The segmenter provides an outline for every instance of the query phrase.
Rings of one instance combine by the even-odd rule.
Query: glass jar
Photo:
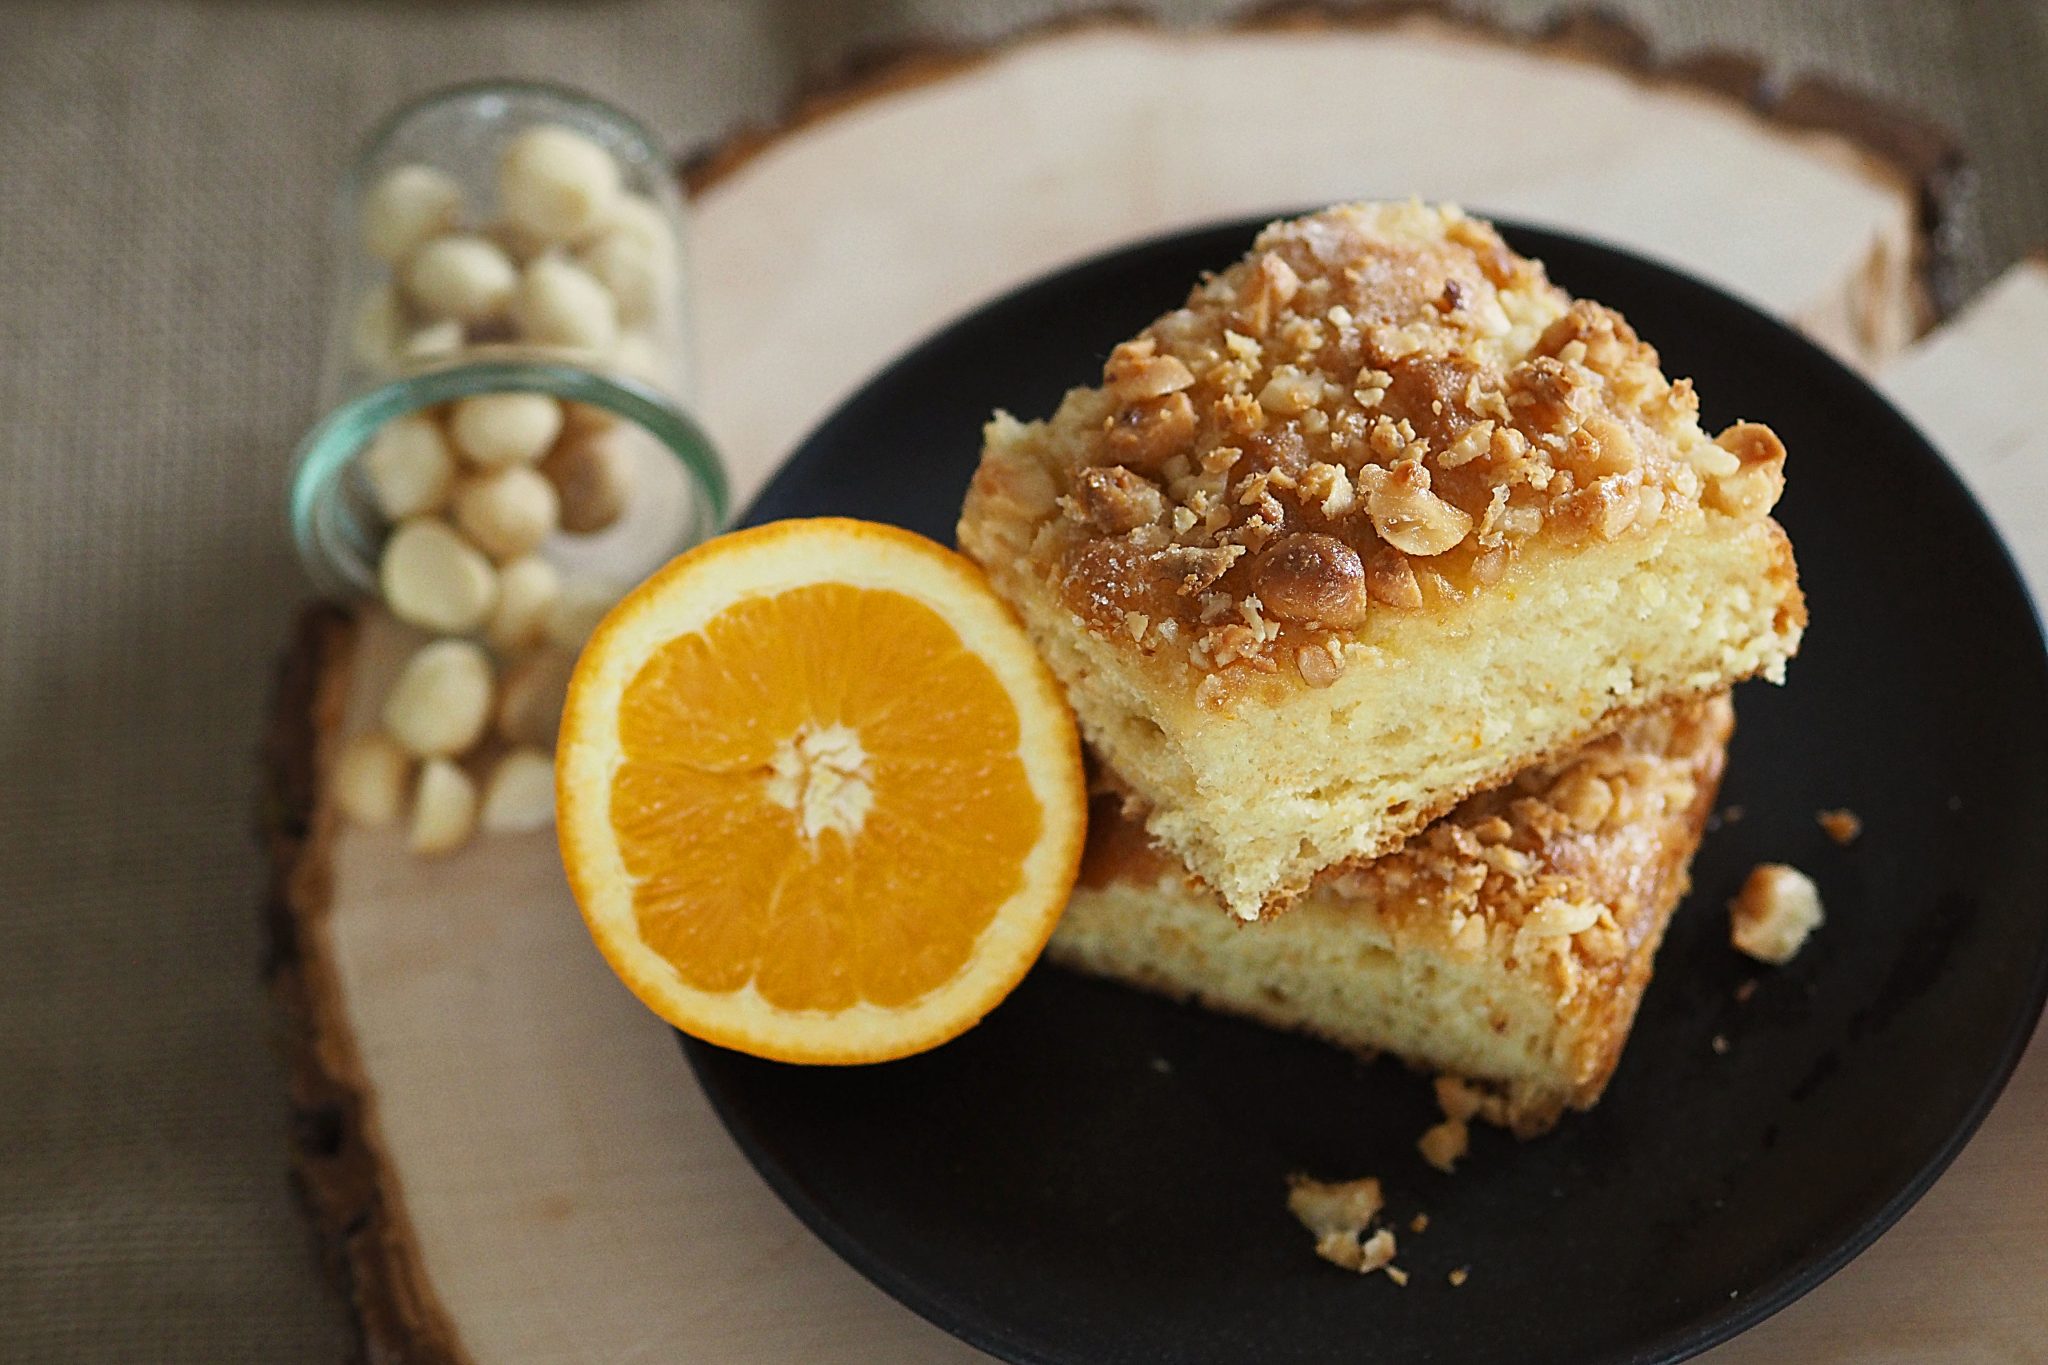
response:
[[[560,520],[536,548],[562,572],[629,586],[686,546],[716,532],[726,515],[727,483],[711,442],[689,414],[692,372],[686,343],[683,214],[671,163],[651,136],[627,115],[585,95],[538,83],[492,81],[438,92],[401,109],[372,135],[342,183],[337,206],[331,325],[321,380],[322,418],[299,446],[288,511],[300,557],[322,592],[343,597],[377,593],[382,550],[396,522],[415,513],[462,521],[444,486],[440,504],[379,482],[365,453],[392,420],[421,412],[446,428],[460,400],[501,393],[542,394],[560,401],[569,434],[610,428],[609,470],[628,492],[601,526],[589,511],[589,491],[538,460],[561,497]],[[478,476],[456,448],[458,479]]]

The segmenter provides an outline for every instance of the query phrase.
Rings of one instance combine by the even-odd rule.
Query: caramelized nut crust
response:
[[[1691,382],[1665,378],[1656,354],[1612,308],[1567,296],[1485,224],[1447,206],[1354,204],[1267,227],[1244,260],[1195,287],[1186,302],[1110,353],[1099,388],[1073,391],[1049,423],[1007,427],[1008,445],[992,440],[977,487],[1049,479],[1064,516],[1038,514],[1026,552],[1091,629],[1126,635],[1147,653],[1171,644],[1199,671],[1265,670],[1366,627],[1375,612],[1420,612],[1454,605],[1512,579],[1519,556],[1538,540],[1564,546],[1648,534],[1674,518],[1763,518],[1783,489],[1784,447],[1766,426],[1741,422],[1713,440],[1701,430]]]

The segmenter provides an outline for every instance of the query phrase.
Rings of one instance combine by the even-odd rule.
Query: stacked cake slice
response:
[[[958,532],[1064,683],[1107,786],[1084,880],[1052,952],[1079,967],[1500,1085],[1524,1130],[1596,1099],[1618,1053],[1711,802],[1731,720],[1725,689],[1752,674],[1780,678],[1805,622],[1790,545],[1768,513],[1783,485],[1784,448],[1765,426],[1741,422],[1709,437],[1689,382],[1666,380],[1656,354],[1613,309],[1567,296],[1490,228],[1454,209],[1402,204],[1345,206],[1266,229],[1249,254],[1109,356],[1101,387],[1073,391],[1047,422],[994,419]]]

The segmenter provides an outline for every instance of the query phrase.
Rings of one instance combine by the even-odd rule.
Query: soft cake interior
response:
[[[1048,950],[1055,962],[1363,1051],[1387,1051],[1421,1067],[1488,1083],[1504,1096],[1505,1120],[1524,1134],[1548,1127],[1564,1109],[1596,1103],[1616,1064],[1719,785],[1733,713],[1725,694],[1648,714],[1570,756],[1463,804],[1394,855],[1326,874],[1283,915],[1254,925],[1236,923],[1132,822],[1118,817],[1114,797],[1099,798],[1081,882]]]

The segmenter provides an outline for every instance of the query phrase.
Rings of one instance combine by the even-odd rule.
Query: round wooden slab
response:
[[[1953,157],[1944,141],[1867,103],[1809,84],[1763,103],[1760,67],[1726,55],[1657,69],[1628,30],[1585,21],[1533,42],[1417,12],[1364,23],[1293,18],[1188,34],[1110,21],[1034,34],[989,52],[913,51],[819,90],[776,129],[740,134],[691,165],[703,418],[724,447],[743,501],[801,435],[878,365],[950,316],[1060,262],[1174,225],[1356,197],[1419,194],[1586,231],[1674,261],[1793,320],[1867,365],[1886,361],[1928,321],[1936,276],[1930,241]],[[372,1360],[966,1360],[974,1355],[885,1298],[813,1241],[745,1166],[695,1090],[666,1030],[618,987],[588,944],[547,835],[490,839],[439,863],[408,859],[390,832],[343,830],[316,794],[324,755],[368,716],[409,636],[380,612],[310,611],[287,657],[266,760],[278,995],[293,1053],[297,1170],[332,1264],[350,1287]],[[1726,1352],[1728,1358],[1857,1358],[1920,1323],[1948,1344],[2040,1341],[2048,1319],[1983,1271],[2002,1255],[2044,1273],[2041,1230],[2003,1189],[2048,1167],[2048,1083],[2016,1093],[1930,1201],[1849,1272]],[[2013,357],[1971,355],[1957,375],[2022,395]]]

